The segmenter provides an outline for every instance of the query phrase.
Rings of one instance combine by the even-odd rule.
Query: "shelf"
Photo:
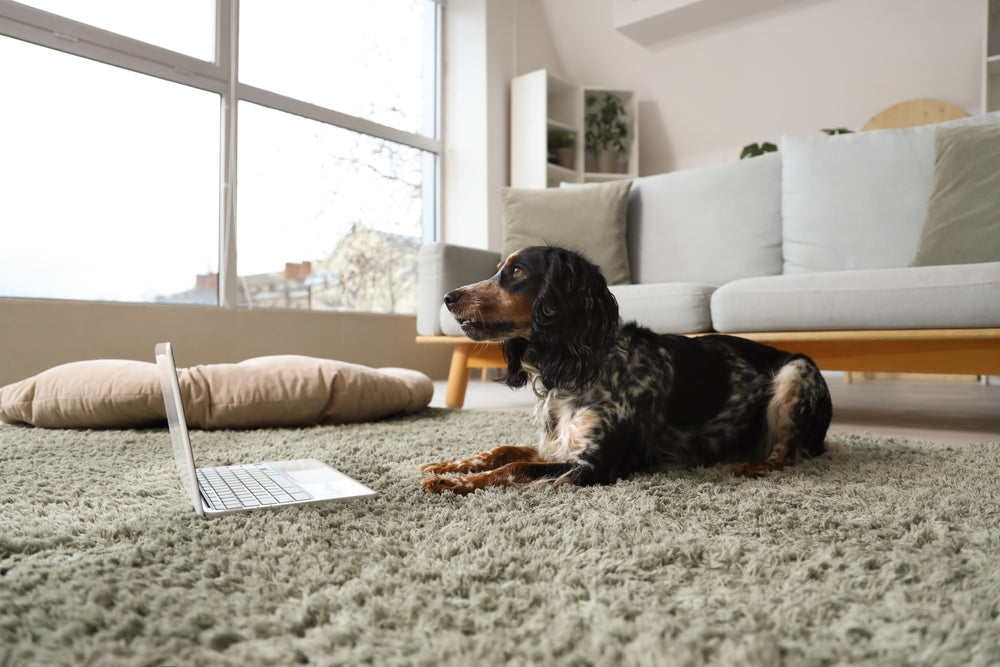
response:
[[[576,170],[567,168],[553,163],[547,163],[547,180],[546,187],[558,187],[561,183],[566,182],[574,183],[579,181],[579,175]]]
[[[988,0],[986,16],[986,58],[984,70],[983,93],[983,112],[1000,111],[1000,0]]]
[[[989,0],[987,11],[986,53],[989,61],[1000,56],[1000,0]]]
[[[617,173],[585,172],[583,176],[585,182],[599,182],[628,179],[633,177],[632,175],[625,173]]]
[[[551,76],[546,76],[544,81],[547,85],[546,100],[548,123],[571,129],[575,127],[577,117],[579,113],[579,104],[574,87]]]
[[[638,118],[636,97],[633,92],[604,86],[587,87],[570,84],[553,76],[543,69],[514,77],[511,84],[510,182],[513,187],[528,188],[558,187],[563,182],[574,183],[593,182],[636,177],[638,170]],[[585,152],[586,133],[585,126],[587,94],[612,93],[620,98],[625,106],[627,130],[625,160],[620,166],[627,169],[628,173],[616,174],[584,173],[597,167],[593,156]],[[548,161],[551,134],[569,132],[575,136],[575,155],[572,169]]]
[[[560,122],[549,118],[546,122],[548,130],[553,131],[576,132],[576,127],[573,125]]]

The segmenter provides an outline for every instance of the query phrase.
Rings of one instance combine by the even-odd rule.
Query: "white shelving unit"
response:
[[[638,130],[636,101],[633,92],[595,86],[583,87],[563,81],[543,69],[516,77],[512,80],[511,99],[511,184],[515,187],[533,188],[558,187],[562,182],[583,183],[636,177],[638,173]],[[588,94],[611,92],[621,99],[626,109],[628,132],[626,147],[617,172],[603,173],[596,171],[596,161],[593,155],[585,152],[585,102]],[[553,163],[548,149],[550,136],[558,133],[572,133],[575,137],[572,166],[566,167]]]
[[[983,102],[985,112],[1000,110],[1000,0],[987,0],[986,52],[985,56]]]

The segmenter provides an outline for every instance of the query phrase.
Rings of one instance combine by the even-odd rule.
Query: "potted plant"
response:
[[[626,150],[625,140],[628,135],[627,112],[621,98],[609,91],[599,93],[588,93],[586,99],[587,110],[585,119],[586,135],[586,149],[596,156],[598,171],[605,173],[617,172],[621,154]]]
[[[776,144],[769,142],[763,142],[761,143],[755,143],[744,146],[740,155],[740,160],[760,156],[770,152],[775,152],[779,150]]]
[[[556,164],[569,169],[574,169],[576,139],[576,135],[572,132],[565,131],[563,132],[551,132],[548,137],[548,146],[549,162]]]
[[[778,151],[778,147],[774,143],[768,142],[759,142],[744,146],[740,155],[740,160],[760,156],[770,152],[774,152]],[[855,131],[842,127],[840,128],[823,128],[821,131],[830,136],[846,134],[850,134]]]

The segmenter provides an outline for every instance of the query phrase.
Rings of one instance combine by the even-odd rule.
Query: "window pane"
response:
[[[433,113],[433,97],[436,5],[432,0],[365,0],[361,2],[330,2],[326,0],[289,0],[282,2],[251,0],[240,4],[240,47],[239,74],[241,82],[400,129],[429,136],[434,134]]]
[[[416,311],[416,262],[422,234],[422,201],[425,164],[434,165],[423,151],[243,102],[239,107],[239,143],[237,223],[237,257],[241,305],[259,308],[268,307],[408,313]]]
[[[85,0],[18,0],[36,8],[151,44],[165,48],[210,62],[215,61],[215,27],[216,17],[215,0],[141,0]]]
[[[0,36],[0,61],[19,65],[0,68],[0,85],[5,101],[0,107],[0,239],[0,296],[146,301],[192,289],[198,275],[218,272],[219,96]],[[190,292],[177,297],[179,301],[217,303],[215,292]]]

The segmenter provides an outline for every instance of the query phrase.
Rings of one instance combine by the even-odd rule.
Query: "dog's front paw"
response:
[[[435,494],[439,494],[449,490],[458,495],[466,495],[475,491],[476,487],[465,478],[460,476],[450,477],[431,476],[422,480],[422,485],[426,493]]]
[[[734,464],[731,468],[733,475],[754,479],[764,477],[770,473],[777,470],[781,470],[784,466],[771,462],[761,462],[757,463],[746,463]]]
[[[437,475],[449,473],[458,472],[458,467],[454,461],[446,461],[444,462],[420,464],[419,468],[424,474]]]

